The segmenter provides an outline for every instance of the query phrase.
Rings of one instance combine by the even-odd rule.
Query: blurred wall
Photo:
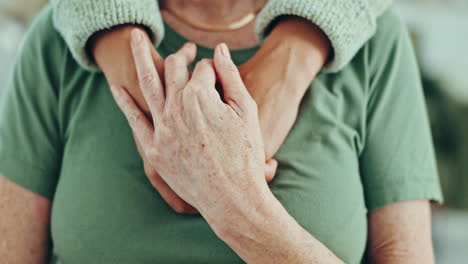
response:
[[[401,1],[397,1],[397,8],[412,31],[415,32],[417,39],[418,56],[424,73],[438,79],[444,83],[444,91],[455,100],[459,101],[464,104],[468,104],[468,52],[466,52],[468,45],[468,0],[458,1],[449,0],[439,1],[434,0],[430,1],[416,1],[405,0]]]
[[[0,0],[0,15],[11,17],[13,17],[23,22],[27,22],[31,20],[37,12],[48,0]]]
[[[5,85],[9,76],[14,63],[17,50],[27,26],[36,14],[47,1],[48,0],[0,0],[0,98]]]

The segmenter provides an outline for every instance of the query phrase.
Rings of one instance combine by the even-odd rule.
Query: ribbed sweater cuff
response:
[[[54,25],[65,40],[70,49],[73,56],[81,66],[92,71],[100,71],[92,58],[89,57],[86,51],[86,44],[90,37],[95,33],[101,30],[108,29],[116,25],[129,24],[136,24],[146,26],[153,34],[152,38],[157,46],[163,38],[164,34],[164,25],[159,10],[158,2],[154,0],[140,0],[136,1],[132,0],[82,0],[78,1],[74,0],[53,0],[54,12],[53,19]]]
[[[333,72],[339,71],[343,67],[351,60],[364,43],[372,37],[376,29],[376,20],[390,4],[392,0],[287,0],[270,0],[259,15],[256,26],[256,32],[260,39],[263,39],[270,24],[278,17],[284,15],[292,15],[299,16],[308,20],[320,27],[330,40],[334,51],[334,55],[330,61],[324,66],[324,71]]]

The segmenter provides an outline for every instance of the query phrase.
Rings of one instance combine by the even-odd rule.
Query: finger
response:
[[[157,124],[157,120],[161,117],[164,105],[165,99],[163,87],[154,63],[153,60],[152,55],[148,41],[145,41],[145,36],[141,30],[136,29],[132,31],[132,51],[138,76],[140,87],[153,117],[154,124]]]
[[[245,110],[248,106],[249,100],[252,101],[252,99],[249,94],[242,80],[239,72],[236,66],[232,60],[227,45],[223,43],[219,45],[215,48],[214,61],[215,70],[223,88],[224,101],[231,106],[238,109],[234,110]]]
[[[170,187],[164,180],[154,169],[145,164],[145,172],[151,183],[154,188],[158,191],[161,196],[168,204],[172,209],[178,213],[183,214],[198,214],[199,212],[192,206],[186,202],[173,191]]]
[[[175,193],[164,180],[155,169],[148,164],[146,156],[140,143],[138,139],[134,136],[135,142],[137,146],[137,149],[144,163],[144,170],[147,177],[154,188],[159,192],[161,196],[168,204],[172,209],[178,213],[187,214],[199,214],[199,212],[192,206],[186,202]]]
[[[143,145],[150,146],[152,145],[154,128],[148,120],[146,116],[138,107],[130,95],[122,88],[115,86],[111,86],[111,90],[115,100],[119,107],[126,117],[133,131],[137,138]]]
[[[213,65],[212,61],[208,59],[203,59],[196,64],[194,71],[190,80],[184,91],[185,104],[189,103],[192,105],[187,105],[187,108],[195,112],[197,112],[193,110],[209,110],[207,111],[202,111],[208,114],[214,114],[214,110],[218,103],[222,104],[221,98],[216,90],[216,76]]]
[[[196,56],[196,45],[192,43],[187,43],[176,53],[171,55],[167,57],[164,63],[165,71],[165,77],[167,101],[171,103],[180,103],[180,100],[176,101],[176,96],[179,95],[178,99],[181,99],[180,94],[182,90],[186,85],[189,80],[190,75],[189,74],[188,67],[194,60]]]
[[[157,50],[152,46],[150,46],[151,53],[154,65],[156,66],[156,69],[161,80],[161,83],[165,84],[164,77],[164,60]]]
[[[271,159],[265,162],[265,176],[267,183],[269,183],[274,179],[276,172],[278,164],[278,163],[275,159]]]
[[[216,76],[215,71],[213,65],[213,61],[208,59],[201,59],[196,65],[190,81],[202,84],[211,88],[215,88],[216,80]]]

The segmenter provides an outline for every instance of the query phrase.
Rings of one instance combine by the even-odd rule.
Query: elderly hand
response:
[[[267,162],[265,166],[267,182],[272,180],[276,170],[277,162],[271,159],[280,147],[295,121],[300,102],[309,85],[324,63],[331,49],[328,39],[318,27],[298,17],[284,17],[272,32],[265,43],[255,56],[239,68],[242,77],[250,93],[258,106],[260,124],[264,141]],[[138,83],[138,77],[129,45],[130,32],[138,26],[127,25],[99,33],[90,41],[91,50],[97,62],[102,69],[110,85],[125,87],[134,99],[137,105],[150,117],[150,111]],[[180,213],[196,213],[198,212],[177,196],[152,167],[147,165],[147,158],[139,150],[144,162],[145,172],[153,185],[160,193],[166,202],[176,211]],[[154,48],[150,46],[151,56],[161,77],[164,77],[164,61]],[[151,43],[147,35],[145,35],[146,42]]]
[[[130,32],[135,29],[139,29],[139,27],[130,25],[125,25],[109,31],[103,31],[94,36],[90,42],[91,50],[98,64],[103,70],[108,81],[111,86],[121,86],[126,88],[134,99],[138,107],[149,117],[151,116],[150,109],[139,86],[139,77],[136,70],[134,58],[131,54],[127,56],[120,51],[130,50]],[[189,214],[196,214],[199,212],[178,196],[167,184],[153,167],[149,165],[148,159],[141,150],[141,144],[135,139],[140,155],[143,160],[145,173],[153,186],[172,209],[178,213]],[[151,42],[145,32],[144,39],[148,44],[148,48],[143,48],[132,49],[137,57],[146,56],[151,59],[162,79],[164,79],[164,61],[157,51],[151,46]],[[265,178],[267,182],[271,182],[275,176],[277,165],[277,160],[269,159],[265,164]]]
[[[263,149],[263,142],[259,125],[256,105],[246,89],[225,45],[221,45],[216,48],[214,62],[203,60],[197,64],[191,78],[187,68],[195,57],[195,45],[189,44],[176,54],[172,55],[166,60],[165,71],[166,93],[149,56],[149,48],[140,31],[135,31],[133,44],[137,69],[143,94],[149,106],[153,119],[151,123],[124,89],[116,87],[112,88],[115,99],[128,120],[150,165],[158,171],[166,183],[183,199],[206,215],[224,212],[226,204],[234,205],[236,200],[243,200],[254,197],[261,199],[262,195],[269,192],[264,176],[265,155]],[[215,87],[217,75],[223,87],[224,103]]]
[[[216,47],[214,61],[204,60],[198,62],[191,77],[187,68],[195,56],[195,47],[189,44],[176,54],[172,55],[167,59],[165,67],[165,91],[150,57],[144,55],[150,51],[139,31],[135,31],[134,50],[143,49],[141,56],[135,56],[137,68],[144,97],[150,107],[152,123],[138,107],[125,89],[113,86],[112,91],[116,101],[128,120],[150,165],[156,169],[167,184],[182,198],[198,210],[218,237],[229,246],[247,263],[342,263],[327,248],[301,227],[274,196],[264,179],[264,166],[265,156],[256,103],[249,94],[241,79],[239,72],[231,59],[226,45],[222,44]],[[223,89],[223,99],[215,88],[217,76]]]

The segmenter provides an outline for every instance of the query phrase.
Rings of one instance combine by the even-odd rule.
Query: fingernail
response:
[[[225,43],[221,43],[223,44],[220,44],[220,50],[222,54],[223,55],[228,58],[231,58],[231,56],[228,48],[226,44]]]
[[[137,29],[134,29],[132,32],[132,40],[133,44],[138,44],[142,41],[143,37],[143,35],[141,31]]]

